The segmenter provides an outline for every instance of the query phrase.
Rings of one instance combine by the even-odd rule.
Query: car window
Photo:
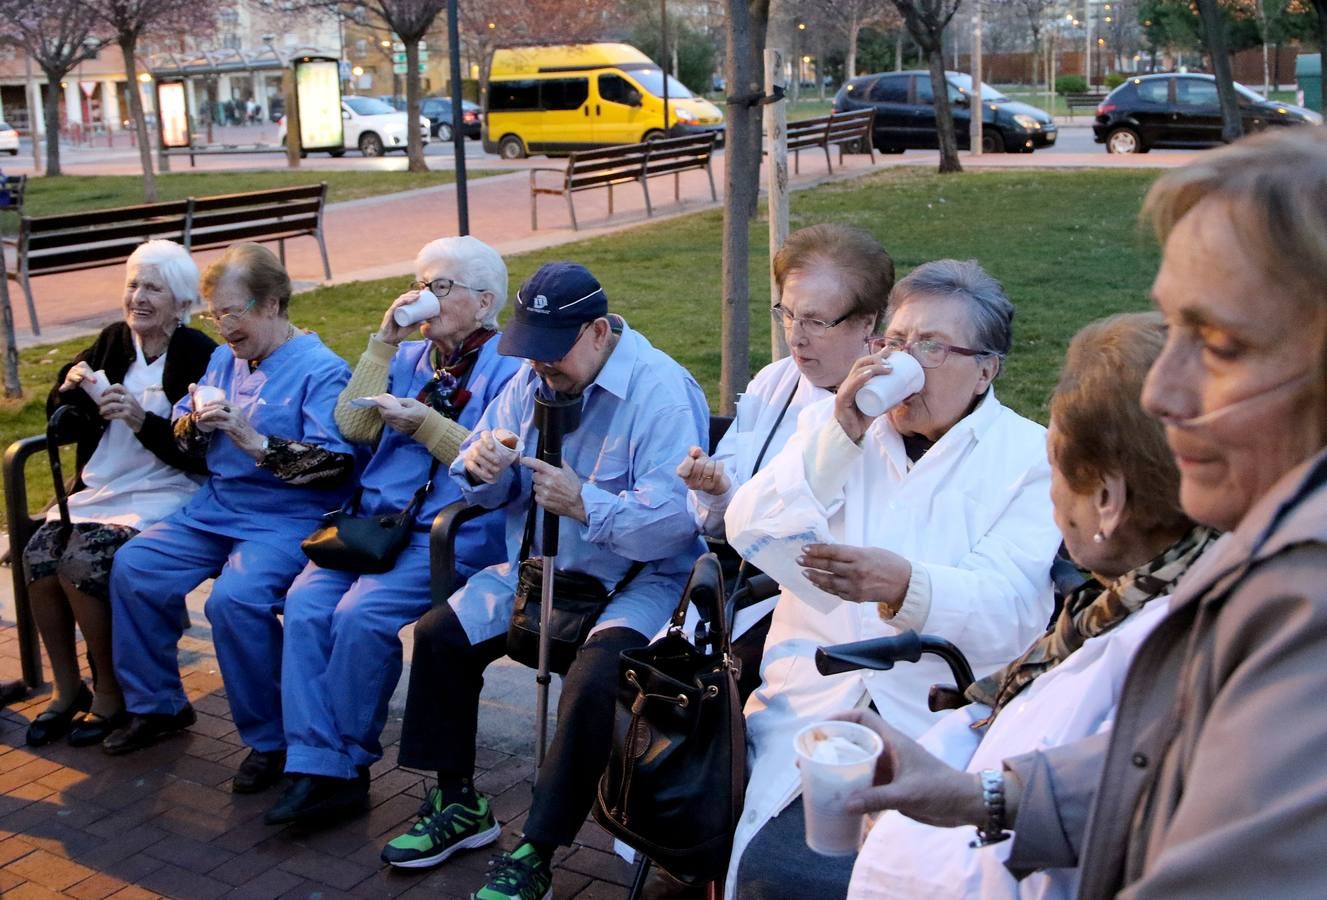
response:
[[[496,81],[490,83],[489,109],[493,111],[530,110],[539,108],[539,82],[532,79],[522,79],[524,80]]]
[[[1164,104],[1169,102],[1169,79],[1155,79],[1139,82],[1135,87],[1138,99],[1143,102]]]
[[[631,105],[628,98],[629,92],[635,92],[638,96],[639,92],[625,79],[618,75],[612,74],[599,74],[598,79],[598,90],[601,98],[606,101],[626,105]]]
[[[588,78],[549,79],[542,82],[541,87],[542,108],[549,110],[578,110],[588,98]]]
[[[1190,78],[1177,79],[1176,86],[1176,101],[1179,106],[1200,107],[1218,106],[1218,100],[1216,86],[1213,81]]]
[[[370,97],[353,96],[343,98],[343,102],[357,114],[362,116],[388,114],[396,111],[386,103]]]
[[[869,100],[875,102],[907,103],[907,76],[886,76],[879,79],[871,88],[869,94]]]
[[[934,101],[934,96],[930,77],[929,74],[913,76],[916,90],[916,103],[923,105],[933,105]]]

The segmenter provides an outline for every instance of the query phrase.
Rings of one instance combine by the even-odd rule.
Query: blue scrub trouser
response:
[[[385,723],[388,705],[402,670],[402,648],[398,632],[430,610],[428,538],[423,534],[404,550],[389,573],[368,575],[325,569],[310,563],[291,586],[286,603],[282,693],[285,734],[288,747],[286,771],[350,779],[356,776],[356,767],[371,765],[383,756],[379,739]]]
[[[177,652],[186,594],[210,576],[216,578],[205,610],[234,721],[242,741],[253,749],[266,752],[284,748],[280,700],[282,629],[278,618],[286,589],[306,561],[294,544],[295,554],[274,548],[270,536],[263,540],[238,540],[201,530],[182,520],[177,514],[150,527],[116,553],[111,581],[114,662],[130,713],[176,713],[188,704],[179,673]]]

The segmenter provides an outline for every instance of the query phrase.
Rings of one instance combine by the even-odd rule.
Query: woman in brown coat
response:
[[[936,825],[975,825],[986,842],[1016,833],[1009,866],[1019,871],[1078,865],[1080,897],[1327,896],[1327,871],[1320,858],[1327,841],[1327,414],[1327,136],[1317,128],[1246,139],[1158,180],[1144,208],[1165,248],[1152,296],[1170,328],[1167,343],[1144,388],[1143,405],[1163,422],[1181,473],[1181,504],[1193,519],[1229,532],[1178,585],[1168,615],[1139,648],[1126,679],[1112,732],[1076,744],[1006,760],[1002,771],[967,774],[950,769],[868,713],[849,714],[879,729],[888,744],[873,787],[859,796],[860,808],[888,808]]]

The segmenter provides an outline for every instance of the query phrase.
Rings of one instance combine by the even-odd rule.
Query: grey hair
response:
[[[126,269],[132,265],[157,267],[179,309],[179,317],[182,324],[187,324],[193,311],[200,306],[199,271],[188,250],[173,241],[157,239],[140,244],[132,253],[126,263]]]
[[[890,295],[886,313],[886,322],[890,321],[899,308],[916,297],[961,295],[969,303],[976,344],[975,348],[1005,359],[1012,348],[1012,326],[1014,307],[1000,283],[982,268],[976,260],[943,259],[921,264],[897,283]]]
[[[448,265],[458,274],[457,281],[479,291],[487,291],[494,295],[494,303],[481,323],[485,328],[497,329],[499,315],[508,300],[508,269],[501,255],[494,248],[472,236],[443,237],[426,244],[419,252],[415,261],[415,273],[421,278],[426,269],[433,266]]]

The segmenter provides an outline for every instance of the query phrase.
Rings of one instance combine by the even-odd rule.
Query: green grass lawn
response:
[[[1017,411],[1042,421],[1068,339],[1086,322],[1117,312],[1144,309],[1158,254],[1152,238],[1139,229],[1135,218],[1154,171],[989,172],[940,177],[926,170],[893,170],[792,195],[792,229],[830,220],[856,225],[875,233],[894,255],[900,276],[923,261],[943,257],[976,258],[1003,282],[1017,308],[1014,349],[996,390]],[[545,260],[562,257],[586,264],[604,283],[612,308],[695,374],[717,410],[720,363],[721,213],[704,212],[618,234],[508,258],[513,289]],[[296,296],[292,303],[292,320],[319,332],[331,347],[353,364],[387,304],[405,288],[406,278],[320,288]],[[21,374],[27,400],[0,402],[0,446],[44,428],[44,398],[59,366],[90,340],[84,339],[22,352]],[[767,226],[763,219],[751,227],[750,362],[752,373],[769,361]],[[32,465],[30,476],[38,501],[50,495],[44,458]]]

